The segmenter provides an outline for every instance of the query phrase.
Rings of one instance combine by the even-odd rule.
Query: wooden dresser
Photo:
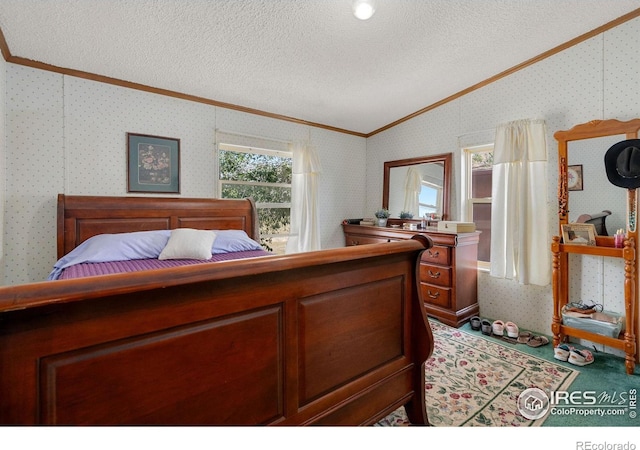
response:
[[[419,233],[427,234],[434,241],[434,246],[423,253],[420,268],[420,286],[427,314],[450,326],[458,327],[480,312],[477,297],[477,252],[479,233],[461,233],[441,232],[434,228],[428,228],[424,231],[406,230],[397,228],[343,224],[346,246],[369,244],[408,239]]]

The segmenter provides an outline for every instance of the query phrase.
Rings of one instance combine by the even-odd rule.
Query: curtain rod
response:
[[[458,139],[464,137],[472,135],[488,133],[489,132],[495,132],[496,129],[494,128],[490,128],[492,129],[488,129],[477,131],[475,131],[463,134],[457,136]]]
[[[287,140],[278,139],[261,136],[248,134],[244,133],[229,131],[218,129],[216,129],[216,133],[221,133],[233,135],[243,137],[258,139],[263,140],[288,144],[292,144],[292,142]]]

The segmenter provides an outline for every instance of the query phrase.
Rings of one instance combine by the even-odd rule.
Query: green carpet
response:
[[[590,349],[594,356],[594,363],[581,367],[553,359],[552,337],[547,335],[551,343],[541,347],[533,348],[523,344],[510,344],[495,337],[484,336],[480,331],[473,331],[468,323],[460,327],[461,331],[485,337],[484,338],[558,364],[575,370],[579,373],[567,391],[579,398],[581,393],[589,392],[596,397],[596,403],[605,403],[604,400],[608,399],[608,404],[620,404],[624,407],[628,407],[628,393],[634,389],[638,391],[637,413],[640,413],[640,365],[636,365],[634,375],[627,375],[625,369],[624,358]],[[542,426],[547,427],[615,427],[640,426],[640,417],[630,417],[628,408],[624,415],[610,415],[613,408],[598,408],[602,413],[586,415],[590,412],[595,412],[595,408],[588,408],[588,404],[583,407],[577,408],[573,414],[549,414]],[[578,348],[585,348],[575,344],[569,344]]]

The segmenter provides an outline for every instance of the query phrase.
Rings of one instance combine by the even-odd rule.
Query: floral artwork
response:
[[[128,192],[167,193],[179,193],[179,163],[180,143],[178,139],[128,133]]]
[[[171,181],[171,161],[169,155],[170,151],[169,147],[160,145],[140,144],[138,151],[138,156],[139,160],[138,167],[138,183],[143,184],[163,184],[168,185]]]

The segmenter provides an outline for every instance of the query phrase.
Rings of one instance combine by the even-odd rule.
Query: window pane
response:
[[[220,150],[220,159],[219,180],[225,180],[248,181],[291,184],[292,174],[292,159],[268,155],[257,154]]]
[[[478,260],[488,262],[490,262],[491,229],[491,204],[481,203],[475,203],[473,206],[473,220],[476,224],[476,229],[481,232],[479,239],[478,250]]]
[[[491,167],[484,167],[480,168],[472,168],[472,198],[486,198],[491,197],[492,193],[491,191],[492,187],[492,171]]]
[[[221,185],[222,187],[222,198],[241,198],[252,197],[256,203],[291,203],[291,187],[265,186],[247,185],[223,182]]]
[[[263,236],[279,234],[288,234],[290,231],[290,208],[258,208],[258,216],[260,224],[260,232]]]

